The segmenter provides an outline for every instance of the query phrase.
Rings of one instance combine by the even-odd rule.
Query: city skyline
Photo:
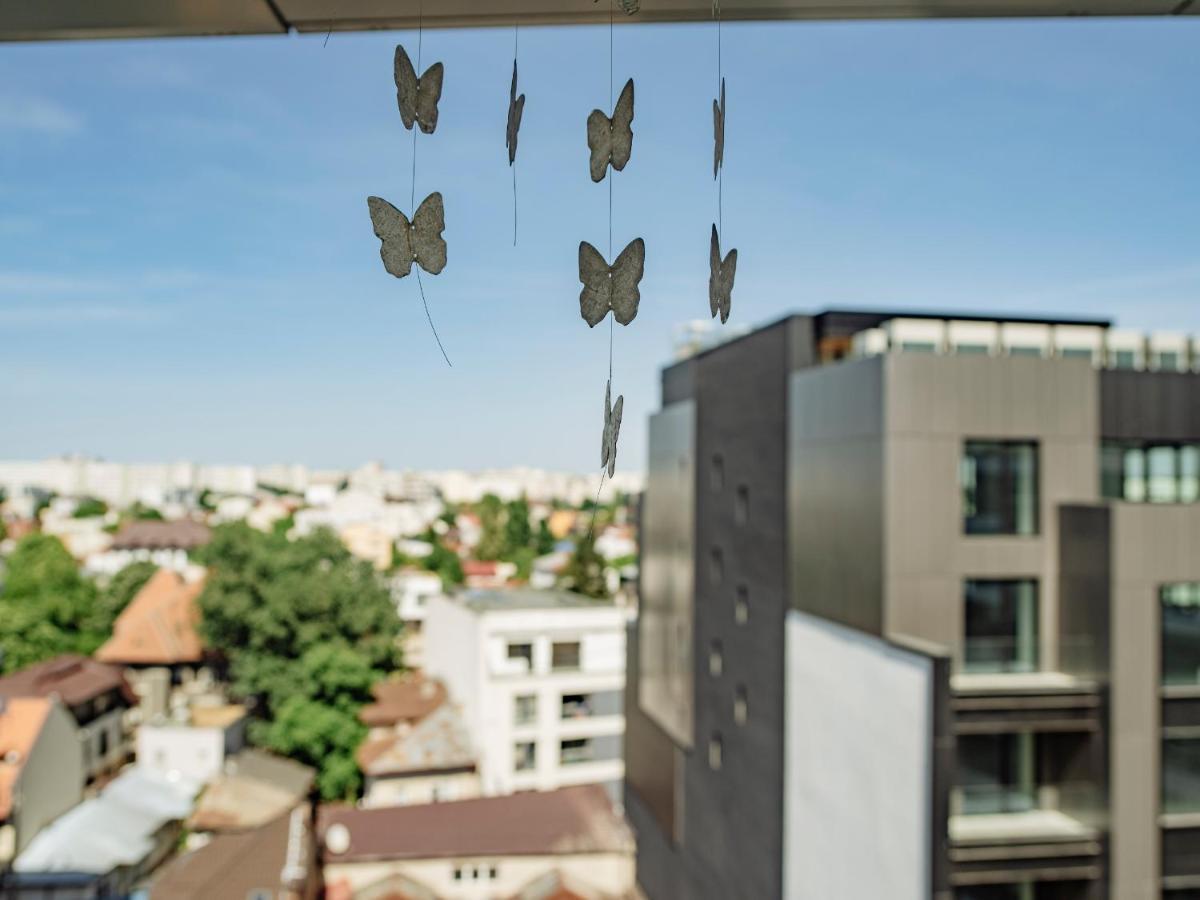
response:
[[[74,451],[127,462],[179,458],[344,468],[375,457],[414,469],[530,467],[596,472],[608,336],[580,321],[574,249],[582,238],[605,250],[607,191],[587,179],[583,118],[608,98],[608,29],[522,29],[520,89],[528,95],[517,166],[521,242],[511,247],[512,187],[502,140],[512,53],[512,30],[424,34],[423,66],[442,58],[448,72],[438,135],[418,137],[417,195],[440,189],[446,197],[450,265],[424,282],[431,309],[455,368],[445,368],[421,311],[414,280],[395,281],[383,272],[365,208],[368,193],[408,206],[411,136],[399,126],[391,80],[391,47],[416,44],[414,33],[320,36],[12,46],[0,60],[0,154],[5,211],[0,217],[0,398],[10,413],[4,457],[37,459]],[[1188,165],[1200,128],[1175,87],[1200,75],[1186,21],[725,25],[723,64],[729,90],[722,246],[740,249],[731,326],[752,326],[792,311],[849,306],[1113,316],[1122,327],[1200,329],[1200,265],[1189,234],[1200,191]],[[614,249],[641,235],[648,243],[640,317],[616,334],[614,391],[626,397],[617,471],[645,469],[645,414],[658,406],[657,369],[669,360],[675,327],[707,316],[707,233],[717,207],[711,175],[711,97],[716,91],[714,27],[618,27],[614,80],[637,79],[634,158],[614,182]]]

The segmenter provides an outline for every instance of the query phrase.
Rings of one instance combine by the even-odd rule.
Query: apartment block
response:
[[[962,315],[830,311],[786,319],[664,369],[662,409],[651,418],[648,483],[642,509],[641,613],[628,652],[626,807],[638,837],[638,881],[650,898],[876,896],[972,900],[1192,900],[1200,889],[1200,508],[1200,361],[1187,335],[1133,335],[1104,320],[1009,319]]]
[[[478,769],[482,793],[492,795],[593,783],[604,784],[616,797],[624,771],[623,757],[626,612],[611,602],[559,591],[496,590],[430,597],[425,617],[425,673],[446,683],[452,698],[461,704],[463,718],[479,755]]]

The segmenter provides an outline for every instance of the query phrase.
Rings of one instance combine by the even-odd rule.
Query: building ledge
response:
[[[1164,829],[1200,829],[1200,812],[1162,813],[1157,819],[1159,826]]]
[[[959,673],[951,676],[951,688],[957,695],[972,695],[1055,694],[1091,693],[1099,690],[1096,682],[1060,672],[1047,671],[1026,673]]]
[[[1097,830],[1057,810],[1032,810],[1027,812],[980,815],[958,815],[950,817],[948,830],[951,841],[957,846],[970,845],[1089,842],[1100,837]]]

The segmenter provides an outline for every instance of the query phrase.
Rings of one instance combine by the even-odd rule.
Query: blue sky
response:
[[[448,69],[437,134],[418,138],[417,200],[436,188],[445,194],[449,266],[423,281],[453,368],[444,366],[423,315],[415,281],[384,274],[364,199],[375,192],[407,208],[412,145],[396,114],[390,59],[397,40],[416,53],[413,33],[257,38],[0,46],[0,458],[82,452],[127,461],[174,459],[350,465],[376,458],[398,467],[536,465],[579,472],[597,468],[607,356],[607,324],[590,331],[579,316],[576,250],[580,238],[606,248],[607,190],[588,179],[584,118],[608,99],[608,28],[522,30],[520,87],[528,96],[518,158],[520,245],[511,247],[512,190],[504,143],[513,31],[425,33],[424,65],[441,58]],[[1200,82],[1200,20],[725,25],[728,108],[723,242],[740,250],[731,326],[824,306],[909,307],[1112,315],[1127,327],[1200,329],[1200,118],[1190,86]],[[689,319],[707,318],[708,233],[717,205],[711,174],[711,103],[717,81],[714,26],[617,28],[616,89],[632,74],[638,89],[633,159],[614,184],[614,246],[644,236],[648,257],[639,318],[616,331],[614,388],[626,396],[620,466],[643,466],[647,415],[658,406],[658,369],[670,356],[674,330]]]

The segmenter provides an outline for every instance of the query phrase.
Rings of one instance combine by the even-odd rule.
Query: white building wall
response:
[[[222,772],[226,750],[225,730],[214,728],[198,728],[187,726],[165,726],[143,725],[137,734],[137,764],[151,769],[169,777],[180,777],[206,783]]]

